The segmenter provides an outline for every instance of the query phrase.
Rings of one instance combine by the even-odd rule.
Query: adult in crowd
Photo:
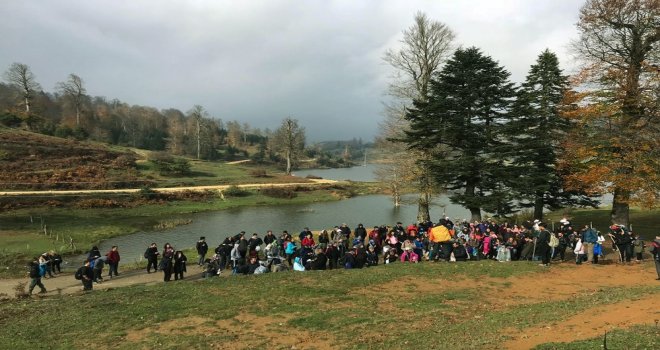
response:
[[[204,264],[205,258],[208,252],[208,245],[206,241],[204,236],[201,236],[197,242],[196,244],[196,248],[198,255],[198,265],[201,266]]]
[[[157,247],[156,243],[151,243],[151,244],[146,250],[143,257],[147,259],[147,273],[151,273],[151,268],[153,268],[154,272],[157,272],[158,268],[158,257],[160,254]]]

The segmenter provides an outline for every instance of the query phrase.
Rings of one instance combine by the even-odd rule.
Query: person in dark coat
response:
[[[101,254],[98,247],[97,246],[93,246],[91,250],[88,252],[88,256],[87,258],[92,260],[92,261],[101,256]]]
[[[75,275],[76,279],[81,280],[83,287],[83,291],[90,291],[93,289],[94,273],[93,269],[91,266],[91,262],[88,258],[81,267],[77,271]]]
[[[201,266],[204,264],[205,258],[208,251],[208,245],[205,241],[205,237],[203,235],[196,244],[196,249],[199,257],[198,261],[198,265]]]
[[[148,261],[147,270],[148,273],[151,273],[152,266],[155,273],[158,269],[158,257],[160,254],[158,251],[156,243],[152,243],[146,250],[144,254],[144,256],[147,260]]]
[[[36,286],[40,286],[40,294],[43,294],[47,292],[45,287],[41,281],[41,278],[39,257],[35,257],[29,264],[29,276],[31,280],[29,287],[28,294],[31,295],[33,290]]]
[[[549,245],[550,241],[550,237],[551,233],[546,229],[545,223],[539,223],[539,232],[536,245],[536,250],[542,261],[540,265],[545,266],[549,266],[552,251],[551,250]]]
[[[317,248],[315,257],[311,264],[311,265],[312,270],[326,270],[327,262],[328,260],[326,255],[323,251],[322,249],[318,249]]]
[[[160,267],[164,274],[164,281],[167,282],[171,280],[171,276],[173,272],[173,260],[175,251],[169,243],[165,243],[163,251],[163,255],[160,263]]]
[[[176,251],[173,257],[173,268],[175,279],[176,280],[183,279],[184,277],[184,272],[186,272],[186,266],[187,258],[183,252],[179,250],[180,251]]]

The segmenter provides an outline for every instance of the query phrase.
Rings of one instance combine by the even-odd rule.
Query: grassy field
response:
[[[0,348],[89,348],[101,344],[108,348],[129,349],[142,348],[177,349],[181,348],[240,349],[494,349],[502,348],[586,349],[601,348],[604,329],[608,332],[608,349],[651,349],[660,346],[660,330],[652,321],[660,315],[653,305],[660,301],[660,284],[653,280],[653,269],[650,263],[634,266],[578,266],[571,264],[554,265],[548,270],[531,263],[502,263],[483,261],[452,264],[446,263],[394,264],[359,270],[313,271],[213,278],[205,280],[139,285],[86,294],[8,301],[0,306]],[[581,284],[570,280],[581,276],[584,280]]]

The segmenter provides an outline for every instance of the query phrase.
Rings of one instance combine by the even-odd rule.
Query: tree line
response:
[[[378,144],[391,155],[379,177],[389,184],[397,202],[403,184],[414,184],[420,192],[418,221],[428,221],[430,197],[435,193],[447,192],[452,202],[470,209],[473,219],[480,219],[482,211],[504,216],[524,208],[533,208],[534,218],[541,219],[545,208],[554,209],[570,206],[597,205],[593,198],[609,192],[614,196],[611,217],[614,223],[629,225],[629,205],[639,204],[650,206],[657,204],[660,187],[660,132],[659,128],[660,96],[660,3],[656,0],[589,0],[581,7],[578,25],[580,36],[573,44],[573,49],[584,68],[570,78],[561,71],[557,56],[548,49],[539,54],[522,85],[512,84],[508,71],[495,60],[475,47],[456,47],[453,32],[444,24],[418,13],[412,26],[404,31],[400,49],[387,51],[383,59],[394,68],[389,92],[391,99],[386,109]]]
[[[288,175],[304,156],[316,158],[320,166],[343,166],[351,164],[351,160],[323,149],[319,144],[306,147],[305,129],[296,119],[289,117],[283,119],[279,128],[275,130],[254,128],[248,124],[233,120],[224,122],[219,118],[212,117],[202,105],[195,105],[185,113],[175,108],[160,110],[152,107],[128,104],[115,99],[111,100],[87,94],[84,80],[72,72],[65,81],[57,82],[54,93],[44,92],[28,65],[14,62],[4,73],[4,82],[0,82],[0,124],[11,127],[22,127],[31,131],[64,138],[87,139],[105,143],[166,152],[172,155],[186,156],[204,160],[231,160],[248,158],[258,163],[280,163]]]

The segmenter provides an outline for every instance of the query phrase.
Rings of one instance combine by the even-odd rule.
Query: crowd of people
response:
[[[381,264],[433,262],[441,261],[456,262],[490,259],[502,262],[526,260],[538,261],[540,266],[548,266],[553,261],[565,261],[570,257],[578,264],[589,263],[597,265],[604,255],[605,247],[610,247],[617,255],[620,263],[642,262],[647,245],[641,237],[621,225],[611,225],[606,235],[587,224],[578,229],[568,220],[562,219],[557,228],[550,228],[541,221],[526,222],[521,225],[491,221],[472,222],[462,221],[455,223],[446,217],[435,224],[429,222],[404,226],[400,221],[393,226],[380,225],[367,230],[361,223],[352,230],[345,223],[330,230],[323,230],[316,235],[306,227],[295,237],[286,231],[277,236],[269,229],[262,239],[256,232],[249,236],[244,232],[225,238],[208,257],[209,247],[204,236],[196,242],[197,264],[202,267],[204,277],[217,276],[224,272],[235,274],[256,274],[291,270],[295,271],[364,268]],[[183,279],[186,272],[187,256],[180,250],[175,250],[170,243],[165,243],[161,253],[153,242],[144,252],[147,273],[162,271],[164,281]],[[76,272],[75,277],[82,282],[84,290],[92,290],[94,283],[103,283],[103,266],[109,265],[108,277],[119,276],[118,269],[120,258],[117,245],[103,256],[95,245],[88,253],[83,265]],[[54,252],[48,252],[34,259],[29,265],[30,284],[29,293],[37,286],[46,293],[41,277],[52,277],[61,271],[62,258]],[[656,236],[650,248],[660,281],[660,236]]]
[[[632,263],[634,254],[635,262],[641,262],[647,245],[641,238],[622,225],[612,225],[606,235],[587,224],[578,230],[568,220],[562,219],[558,227],[552,230],[538,220],[520,225],[490,221],[476,222],[463,221],[456,223],[445,217],[435,225],[430,222],[405,226],[400,222],[391,227],[383,225],[367,229],[360,223],[353,231],[345,224],[320,232],[317,236],[306,227],[295,237],[285,231],[277,236],[269,230],[262,239],[256,232],[248,236],[244,231],[226,238],[214,249],[212,257],[206,258],[210,249],[202,236],[197,244],[198,264],[204,266],[204,277],[211,277],[230,270],[232,274],[255,274],[282,271],[292,269],[297,271],[360,268],[393,263],[418,263],[424,261],[462,261],[490,259],[502,262],[521,260],[538,260],[540,266],[549,266],[552,260],[565,261],[572,255],[576,264],[588,263],[597,264],[604,254],[604,247],[609,246],[617,253],[619,261],[624,264]],[[657,259],[660,246],[660,238],[652,243],[652,251],[660,279],[660,263]]]

